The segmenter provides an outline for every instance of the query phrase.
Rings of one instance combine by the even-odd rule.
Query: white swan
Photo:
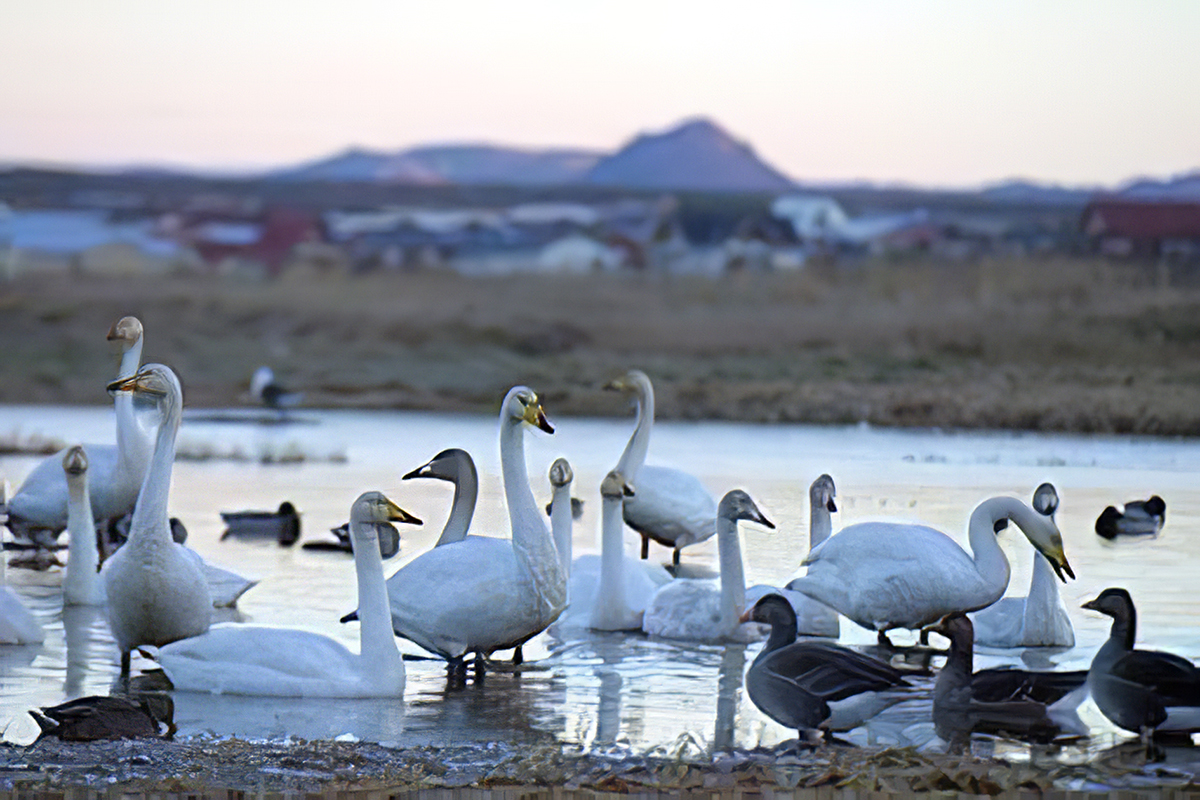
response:
[[[459,541],[467,537],[477,500],[478,490],[478,474],[473,460],[467,451],[457,448],[450,448],[439,453],[428,462],[404,475],[402,479],[427,478],[443,480],[452,483],[455,487],[451,510],[435,547]]]
[[[1032,577],[1027,597],[1003,597],[991,605],[968,615],[974,626],[976,644],[993,647],[1074,647],[1075,637],[1071,620],[1061,599],[1056,580],[1049,563],[1037,550],[1033,549]],[[1045,516],[1052,518],[1060,502],[1055,489],[1050,483],[1042,483],[1035,491],[1032,504],[1034,509]]]
[[[732,490],[723,497],[718,507],[716,519],[720,567],[719,581],[692,579],[677,579],[660,588],[645,611],[642,628],[648,634],[661,637],[705,641],[750,641],[760,639],[763,633],[756,623],[739,624],[739,618],[745,609],[745,581],[737,525],[738,520],[753,521],[772,529],[774,525],[764,516],[747,493],[741,490]]]
[[[114,400],[116,415],[116,445],[84,444],[89,461],[89,485],[92,507],[96,520],[103,521],[123,516],[132,510],[148,465],[152,446],[152,436],[139,424],[131,396],[119,395]],[[67,488],[62,466],[65,449],[39,462],[7,504],[9,529],[16,535],[32,539],[57,536],[67,525]],[[108,339],[119,342],[123,351],[117,379],[127,378],[136,373],[141,357],[143,341],[143,327],[135,317],[123,317],[109,330]]]
[[[99,552],[94,517],[92,512],[88,482],[88,461],[84,448],[78,444],[68,448],[62,462],[68,489],[68,517],[69,555],[63,585],[63,605],[102,605],[105,601],[104,588],[99,576]]]
[[[779,594],[789,601],[797,618],[797,631],[799,635],[838,638],[840,634],[840,624],[837,612],[825,605],[801,593],[788,589],[780,589],[767,585],[756,585],[746,589],[746,606],[751,609],[763,597],[769,594]],[[809,496],[810,506],[810,550],[826,540],[832,533],[831,513],[838,511],[834,500],[837,491],[833,480],[828,474],[821,474],[810,486]]]
[[[160,418],[153,454],[133,514],[128,541],[105,562],[101,573],[107,598],[109,626],[121,654],[121,681],[128,683],[131,650],[142,644],[160,646],[207,631],[210,623],[212,599],[202,567],[191,552],[172,540],[167,506],[177,433],[182,413],[182,392],[177,378],[168,367],[151,363],[132,376],[109,384],[109,391],[130,392],[153,399]]]
[[[634,431],[615,469],[633,485],[637,494],[623,503],[625,523],[643,536],[641,558],[647,558],[649,541],[654,540],[673,549],[673,561],[678,565],[681,548],[708,539],[716,533],[716,501],[695,476],[676,469],[645,464],[654,417],[654,397],[652,383],[643,371],[633,370],[609,383],[606,388],[632,393],[637,403],[637,419]]]
[[[566,580],[549,530],[533,500],[524,458],[523,426],[528,423],[552,433],[535,392],[521,385],[507,392],[500,413],[500,447],[505,493],[512,533],[511,540],[473,535],[425,552],[397,571],[387,582],[395,633],[456,664],[470,651],[485,656],[494,651],[515,648],[546,628],[561,614],[566,603]]]
[[[202,635],[170,643],[159,650],[159,661],[176,689],[240,695],[355,698],[403,696],[406,673],[392,630],[377,528],[392,522],[421,523],[379,492],[366,492],[356,500],[350,511],[350,529],[356,568],[360,625],[360,653],[355,654],[330,637],[302,630],[233,624],[216,625]]]
[[[949,613],[974,611],[995,602],[1005,592],[1011,569],[994,535],[1012,520],[1032,543],[1050,562],[1058,573],[1074,577],[1063,552],[1061,535],[1052,519],[1041,515],[1016,498],[994,497],[981,503],[970,516],[968,537],[973,556],[943,532],[921,525],[895,522],[865,522],[846,527],[812,550],[803,563],[809,567],[807,575],[793,579],[787,586],[819,600],[868,630],[878,630],[881,643],[888,643],[886,631],[896,628],[918,629],[936,622]]]
[[[561,566],[565,573],[570,577],[573,552],[573,503],[570,493],[573,480],[573,471],[568,461],[564,458],[558,458],[552,463],[549,473],[549,478],[552,488],[552,496],[550,504],[551,530]],[[568,603],[570,596],[570,588],[568,584]]]
[[[16,645],[39,644],[43,642],[45,637],[42,625],[16,594],[5,584],[6,556],[0,550],[0,645]]]

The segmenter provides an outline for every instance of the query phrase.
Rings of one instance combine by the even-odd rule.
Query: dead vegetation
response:
[[[654,377],[662,417],[871,424],[1179,434],[1200,434],[1200,292],[1154,266],[1059,258],[954,263],[879,262],[848,266],[815,265],[789,274],[737,273],[720,280],[642,274],[468,278],[436,271],[329,278],[302,271],[270,283],[247,283],[201,277],[124,280],[26,278],[5,287],[0,299],[0,327],[7,345],[0,366],[0,402],[100,403],[116,362],[102,336],[121,314],[137,314],[147,326],[146,359],[176,366],[191,406],[245,405],[249,374],[266,363],[311,406],[490,410],[511,384],[523,381],[547,394],[556,414],[621,414],[625,406],[597,388],[622,370],[638,365]]]

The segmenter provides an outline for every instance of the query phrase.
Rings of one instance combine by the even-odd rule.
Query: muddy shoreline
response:
[[[620,793],[721,796],[815,789],[900,793],[950,792],[985,795],[1061,792],[1192,793],[1199,791],[1200,756],[1175,747],[1163,762],[1147,762],[1143,748],[1134,740],[1095,754],[1064,757],[1042,749],[1019,761],[973,755],[950,755],[904,749],[853,748],[829,745],[797,755],[793,750],[726,751],[710,755],[691,752],[637,754],[620,748],[601,753],[582,753],[568,746],[519,746],[496,742],[433,747],[404,747],[354,742],[266,742],[199,738],[186,741],[134,740],[69,744],[48,738],[28,747],[0,746],[0,790],[20,794],[84,788],[102,792],[161,792],[191,794],[222,792],[321,793],[365,792],[395,794],[431,790],[456,790],[454,797],[489,797],[481,792],[512,790],[514,798],[538,790]]]

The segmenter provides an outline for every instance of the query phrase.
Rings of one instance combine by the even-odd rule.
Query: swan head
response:
[[[560,457],[554,461],[549,470],[549,479],[552,486],[557,488],[569,485],[573,480],[573,471],[568,461],[564,458]]]
[[[511,389],[505,397],[503,408],[509,419],[515,422],[525,422],[553,435],[554,429],[547,419],[541,405],[537,393],[525,386],[518,386]]]
[[[766,518],[746,492],[738,488],[727,493],[720,502],[718,509],[718,516],[731,521],[745,520],[759,523],[770,529],[774,529],[775,525]]]
[[[420,525],[422,521],[399,507],[382,493],[377,491],[371,491],[360,495],[351,508],[350,531],[352,546],[377,543],[383,558],[389,558],[397,552],[399,547],[399,533],[391,522]]]
[[[1014,519],[1028,540],[1048,561],[1061,581],[1065,583],[1068,577],[1074,579],[1075,575],[1066,558],[1061,534],[1053,517],[1037,513],[1031,514],[1027,513],[1030,509],[1015,499],[1010,502],[1025,509],[1026,513],[1018,513],[1015,509],[998,515],[994,518],[993,529],[997,534],[1005,528],[1009,519]]]
[[[1055,514],[1059,504],[1059,498],[1056,489],[1052,484],[1046,482],[1039,485],[1035,491],[1032,500],[1032,506],[1036,511],[1044,516],[1052,516]]]
[[[402,479],[426,478],[437,479],[457,483],[466,470],[474,471],[473,461],[467,451],[457,448],[450,448],[439,453],[428,462],[404,475]]]
[[[824,506],[830,513],[836,513],[838,509],[834,501],[836,490],[833,479],[827,474],[822,474],[810,485],[810,503],[813,508]]]
[[[106,336],[108,341],[119,343],[123,351],[127,351],[141,340],[144,332],[142,324],[136,317],[126,315],[113,324]]]
[[[634,369],[606,384],[604,388],[608,390],[613,390],[635,394],[639,400],[652,392],[652,385],[650,379],[643,371]]]
[[[761,597],[754,606],[741,615],[739,621],[743,623],[754,622],[768,625],[773,628],[778,627],[795,629],[798,623],[794,608],[789,601],[780,594],[770,593]]]
[[[621,472],[612,469],[606,476],[601,483],[600,490],[602,497],[610,499],[622,499],[625,497],[631,497],[635,495],[634,489],[625,479]]]
[[[109,393],[124,392],[131,392],[137,395],[143,395],[158,401],[165,398],[182,401],[182,390],[178,378],[170,368],[161,364],[148,364],[141,367],[134,375],[116,380],[108,384],[107,389]]]
[[[270,385],[275,382],[274,374],[271,368],[267,366],[260,366],[252,375],[250,386],[250,394],[257,399],[262,399],[266,388]]]
[[[82,445],[75,445],[68,448],[62,461],[64,472],[69,476],[76,476],[84,474],[88,468],[88,460]]]

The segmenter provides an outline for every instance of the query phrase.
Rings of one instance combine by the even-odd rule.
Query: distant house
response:
[[[165,271],[175,266],[180,254],[176,243],[156,235],[150,220],[112,221],[109,211],[61,209],[12,210],[0,203],[0,272],[8,280],[24,272],[70,272],[132,274],[155,271]]]
[[[324,241],[323,227],[319,218],[311,213],[285,208],[274,208],[258,214],[246,215],[201,212],[172,215],[160,222],[160,229],[182,244],[192,247],[203,261],[212,266],[235,262],[260,266],[269,274],[277,274],[298,245]]]
[[[1084,208],[1081,220],[1081,230],[1099,252],[1110,255],[1127,256],[1156,256],[1180,253],[1187,255],[1200,254],[1200,202],[1145,201],[1114,197],[1102,197],[1094,200]]]

